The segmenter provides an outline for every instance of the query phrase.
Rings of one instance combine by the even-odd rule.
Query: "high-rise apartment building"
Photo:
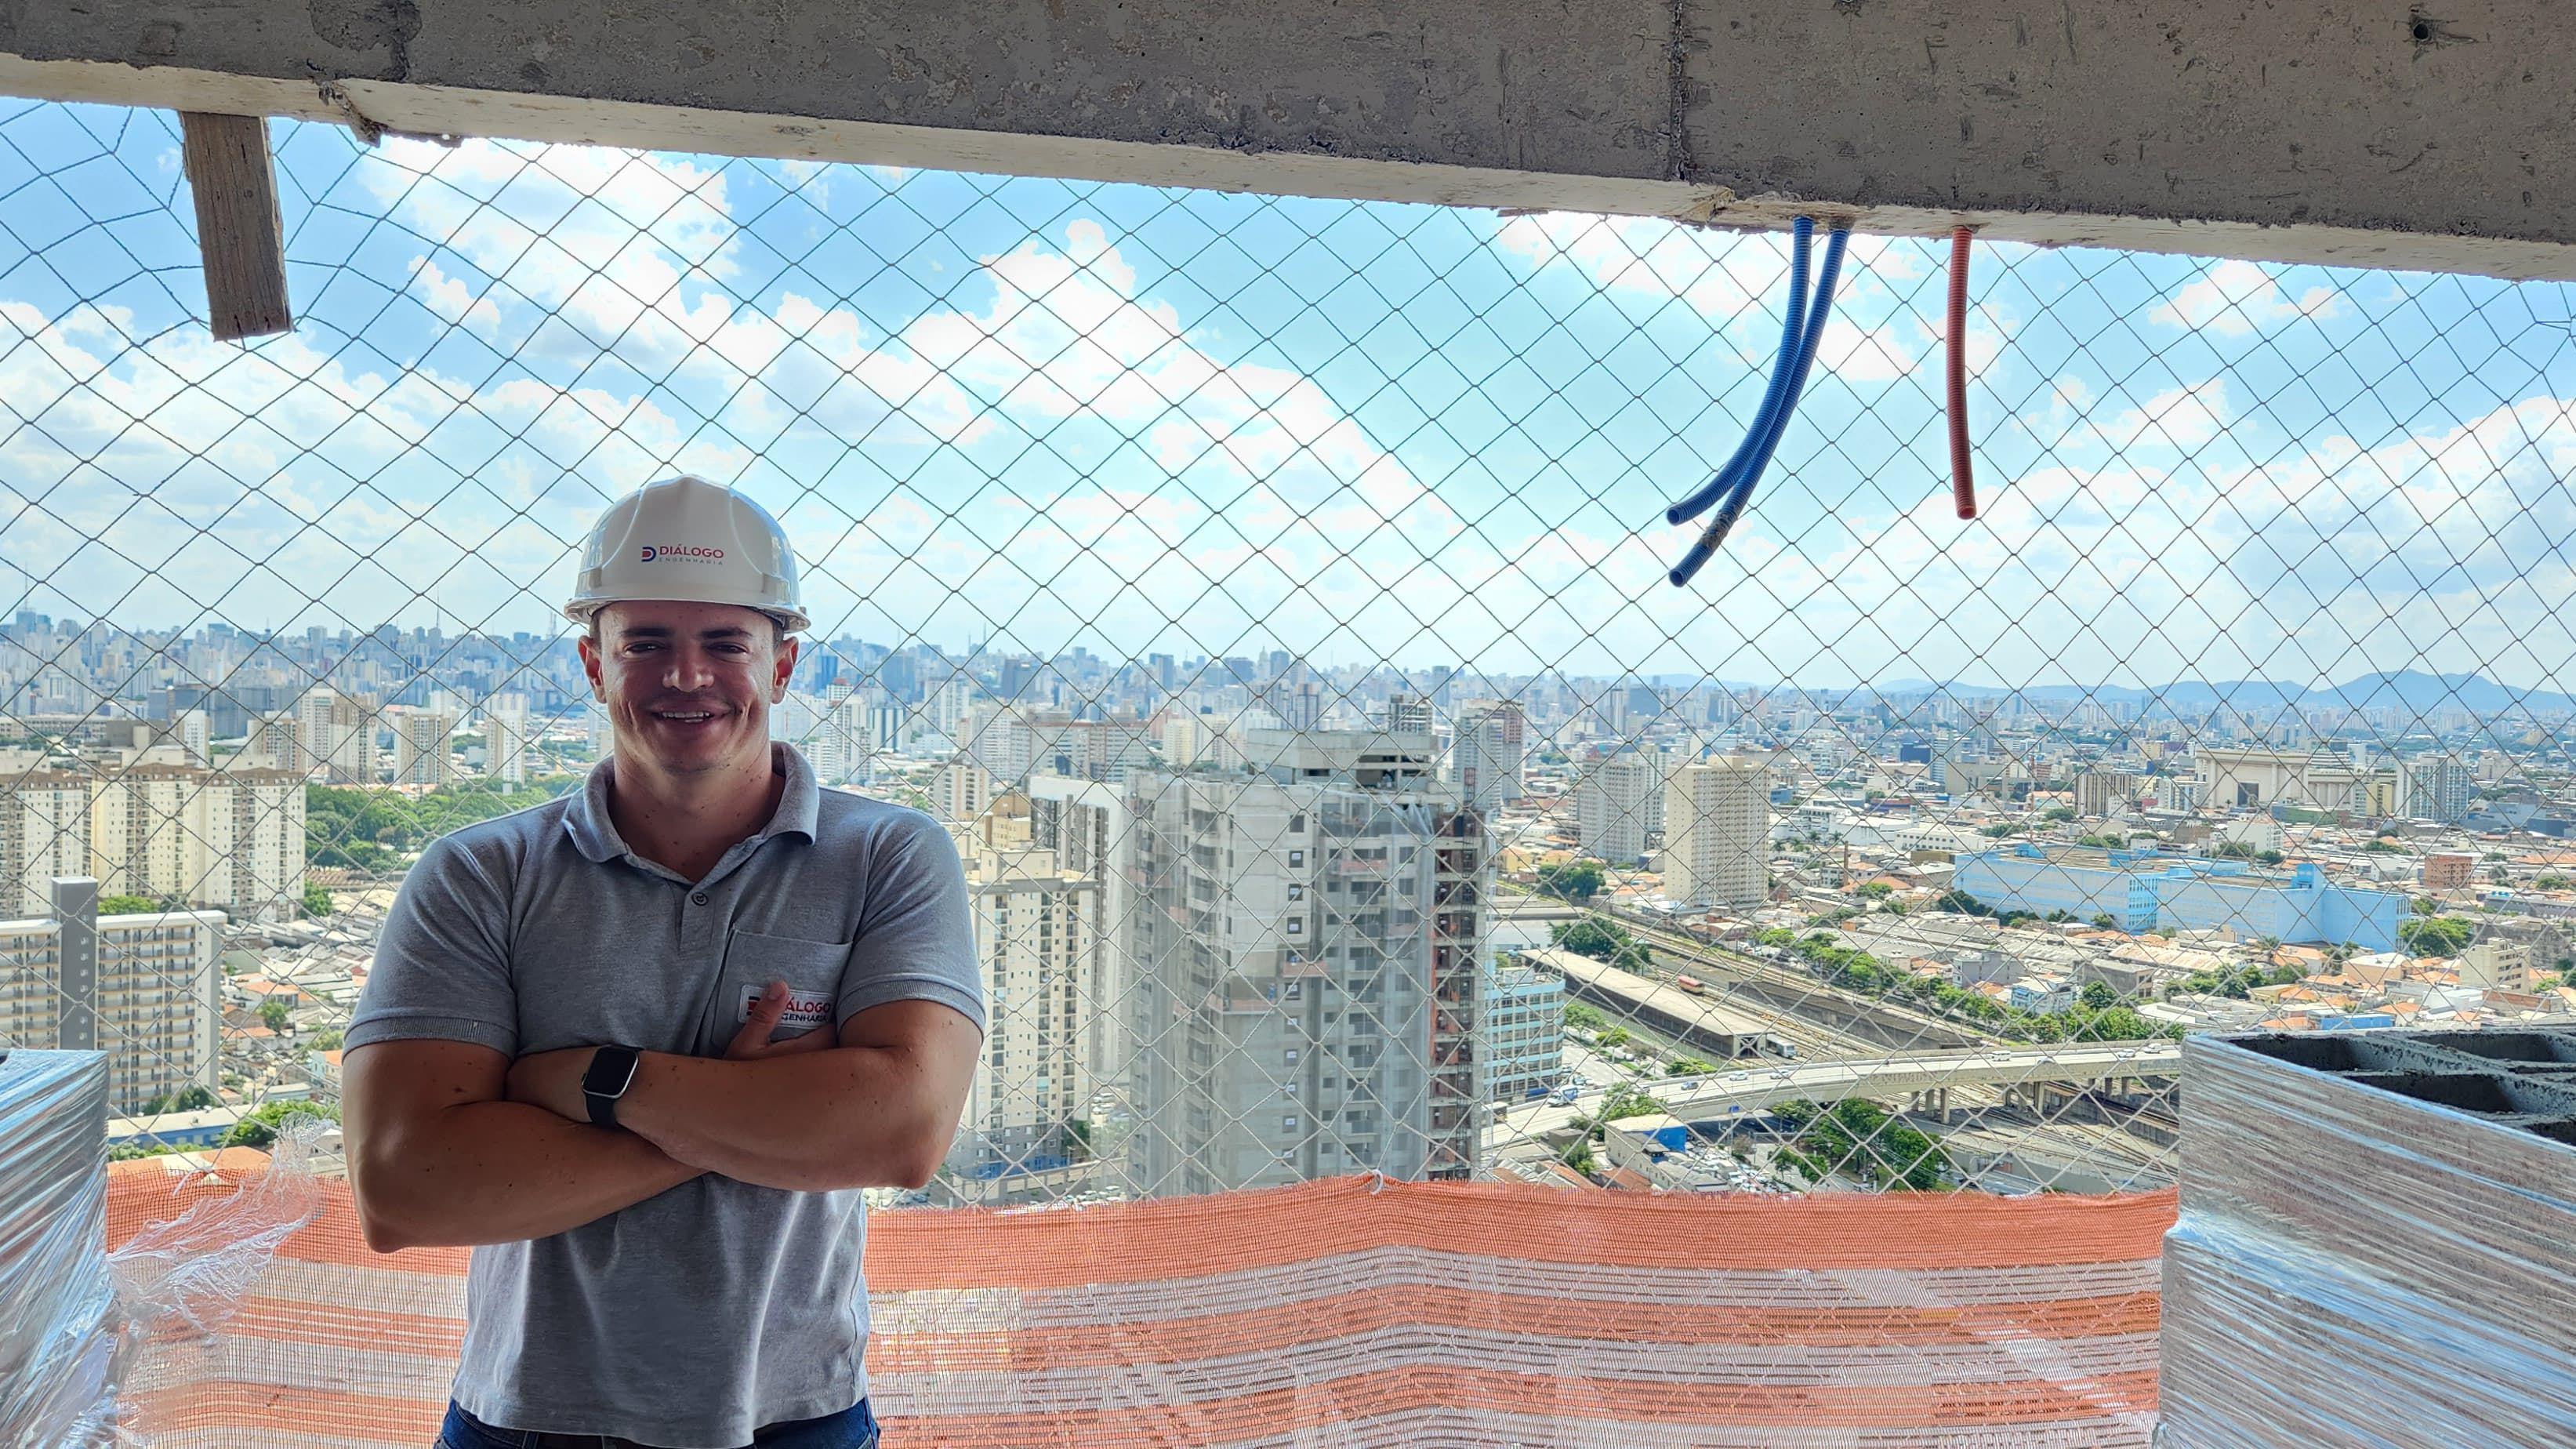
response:
[[[1636,865],[1661,844],[1665,826],[1666,796],[1662,753],[1653,750],[1626,749],[1583,765],[1575,787],[1578,842],[1586,855],[1619,865]]]
[[[1666,841],[1661,860],[1667,898],[1692,907],[1742,907],[1760,904],[1767,892],[1769,813],[1765,770],[1760,761],[1727,755],[1676,770],[1667,786],[1665,812]]]
[[[515,693],[492,696],[483,707],[485,761],[484,778],[512,787],[525,784],[533,745],[527,696]]]
[[[984,813],[1000,787],[991,773],[973,757],[962,752],[938,770],[931,795],[934,811],[944,821],[956,824],[971,823]]]
[[[1134,1188],[1151,1195],[1272,1185],[1374,1168],[1396,1177],[1469,1176],[1478,1160],[1481,1103],[1476,1031],[1492,848],[1483,818],[1435,779],[1430,736],[1387,732],[1251,730],[1243,742],[1249,771],[1143,772],[1130,780],[1135,903],[1128,913],[1134,1133],[1128,1146]]]
[[[2075,807],[2081,816],[2104,816],[2133,805],[2138,793],[2138,777],[2131,772],[2095,770],[2077,776],[2074,781]]]
[[[2453,824],[2466,820],[2474,800],[2476,787],[2475,771],[2455,756],[2445,753],[2408,758],[2398,762],[2402,813],[2409,818]]]
[[[1465,807],[1488,813],[1525,794],[1523,775],[1526,751],[1527,725],[1525,713],[1516,700],[1470,702],[1458,715],[1451,776]]]
[[[396,736],[395,784],[442,787],[454,782],[451,751],[458,716],[437,709],[404,710],[395,716]]]
[[[1135,900],[1127,862],[1134,825],[1123,786],[1037,774],[1027,784],[1032,845],[1053,852],[1059,868],[1091,881],[1097,889],[1099,930],[1093,936],[1095,958],[1087,969],[1093,992],[1086,1025],[1094,1081],[1123,1091],[1127,1081],[1129,1036],[1122,1006],[1132,988],[1133,975],[1127,954],[1126,925]]]
[[[194,1087],[217,1088],[220,973],[217,966],[223,915],[212,910],[98,917],[99,883],[79,876],[48,882],[46,914],[0,921],[0,1040],[39,1049],[102,1050],[109,1059],[111,1112],[131,1116],[153,1098]]]
[[[54,878],[86,876],[90,871],[92,781],[84,776],[62,771],[35,771],[0,777],[0,917],[29,917],[47,910]]]
[[[300,909],[305,877],[305,780],[295,772],[261,769],[211,771],[180,766],[140,765],[90,783],[88,874],[99,880],[102,892],[219,908],[239,917],[286,919]]]
[[[1487,965],[1481,1021],[1484,1099],[1505,1104],[1519,1103],[1538,1090],[1554,1086],[1565,1074],[1563,1062],[1565,989],[1563,976],[1514,960],[1506,964]]]
[[[1062,1165],[1088,1141],[1074,1123],[1089,1123],[1093,1085],[1090,1022],[1101,996],[1093,973],[1101,922],[1099,883],[1087,875],[1062,868],[1053,850],[987,850],[968,856],[968,880],[978,948],[988,990],[988,1019],[983,1054],[950,1158],[951,1170],[978,1181]]]
[[[820,700],[805,694],[790,694],[773,713],[773,735],[799,748],[823,785],[866,782],[875,750],[867,726],[872,697],[862,692],[843,690]]]
[[[346,784],[371,782],[375,777],[374,724],[361,700],[331,688],[314,688],[299,698],[294,709],[296,729],[294,756],[284,766],[316,783]]]
[[[1384,712],[1383,727],[1391,733],[1430,733],[1434,727],[1433,703],[1425,696],[1400,690],[1391,692]]]

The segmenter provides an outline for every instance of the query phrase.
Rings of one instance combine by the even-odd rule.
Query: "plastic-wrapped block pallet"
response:
[[[2180,1217],[2164,1243],[2159,1445],[2166,1449],[2240,1449],[2330,1445],[2372,1449],[2460,1449],[2576,1445],[2576,1033],[2497,1031],[2191,1037],[2183,1050]]]
[[[107,1392],[115,1343],[109,1325],[113,1293],[105,1253],[105,1134],[108,1075],[105,1057],[97,1052],[11,1051],[0,1063],[0,1447],[42,1449],[107,1442],[95,1415]]]

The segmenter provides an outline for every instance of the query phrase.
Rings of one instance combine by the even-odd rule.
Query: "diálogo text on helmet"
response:
[[[649,563],[660,561],[720,562],[726,555],[721,548],[690,546],[659,546],[641,545],[640,562]]]

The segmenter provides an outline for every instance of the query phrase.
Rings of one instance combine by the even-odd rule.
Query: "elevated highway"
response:
[[[2012,1090],[2050,1085],[2077,1089],[2136,1079],[2175,1077],[2181,1060],[2181,1044],[2170,1040],[1933,1050],[1825,1062],[1791,1063],[1642,1083],[1668,1113],[1691,1122],[1759,1111],[1789,1100],[1828,1102],[1851,1098],[1892,1099],[1932,1096],[1960,1087],[2000,1087]],[[1592,1092],[1572,1106],[1541,1102],[1499,1110],[1493,1130],[1509,1140],[1572,1130],[1576,1119],[1597,1110],[1604,1092]]]

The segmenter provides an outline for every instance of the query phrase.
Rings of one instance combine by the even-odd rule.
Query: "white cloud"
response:
[[[417,289],[427,305],[441,317],[450,322],[464,325],[477,334],[488,339],[498,332],[500,325],[499,305],[487,292],[479,294],[462,279],[449,277],[433,260],[422,258],[415,275]]]
[[[2224,379],[2215,377],[2202,382],[2166,390],[2137,407],[2126,410],[2105,427],[2102,439],[2115,448],[2162,447],[2191,448],[2217,437],[2234,414]]]
[[[1830,318],[1818,344],[1814,367],[1851,383],[1883,383],[1905,376],[1928,362],[1939,365],[1927,350],[1932,342],[1912,320],[1900,319],[1867,330],[1840,317]]]
[[[2254,262],[2224,259],[2211,265],[2208,270],[2150,311],[2150,321],[2191,330],[2209,330],[2232,337],[2275,328],[2302,318],[2319,320],[2343,315],[2347,305],[2333,287],[2312,287],[2293,300],[2269,271]]]
[[[1731,321],[1745,314],[1761,296],[1784,289],[1790,250],[1786,236],[1744,236],[1689,228],[1661,219],[1553,212],[1509,216],[1495,233],[1500,248],[1542,266],[1570,265],[1599,289],[1678,299],[1705,316]]]
[[[1634,372],[1583,369],[1529,421],[1493,423],[1491,443],[1372,432],[1379,413],[1263,351],[1246,355],[1151,281],[1147,245],[1091,219],[989,240],[978,277],[913,313],[875,313],[808,276],[760,290],[719,170],[665,158],[530,152],[478,143],[452,153],[390,147],[428,180],[363,161],[401,227],[439,240],[404,283],[423,308],[520,364],[474,380],[299,334],[244,351],[100,305],[61,313],[0,300],[0,581],[52,578],[96,609],[121,608],[152,566],[202,599],[306,598],[366,622],[424,596],[522,604],[535,625],[597,500],[663,468],[689,466],[763,490],[815,553],[809,579],[825,622],[950,640],[1001,628],[1034,645],[1098,629],[1117,642],[1245,652],[1265,631],[1334,656],[1709,670],[1791,677],[1903,667],[1936,676],[1976,663],[2005,679],[2054,667],[2207,674],[2284,649],[2387,663],[2522,649],[2544,671],[2569,667],[2566,598],[2576,433],[2557,399],[2528,399],[2398,438],[2318,436],[2255,467],[2229,432],[2239,398],[2214,374],[2104,405],[2076,370],[2038,383],[2020,421],[2044,446],[1999,429],[1980,474],[1985,516],[1962,525],[1938,482],[1939,313],[1862,285],[1922,262],[1923,248],[1860,250],[1817,376],[1925,383],[1861,395],[1859,419],[1802,479],[1784,467],[1692,592],[1662,582],[1686,531],[1632,528],[1708,380],[1653,352],[1634,322],[1677,297],[1767,353],[1786,243],[1587,217],[1514,217],[1497,231],[1498,248],[1629,301],[1624,314],[1543,333],[1545,347],[1629,347]],[[2220,265],[2164,305],[2209,327],[2331,311],[2323,288],[2296,299]],[[2011,320],[1982,304],[1971,332],[1972,369],[1994,368]]]

